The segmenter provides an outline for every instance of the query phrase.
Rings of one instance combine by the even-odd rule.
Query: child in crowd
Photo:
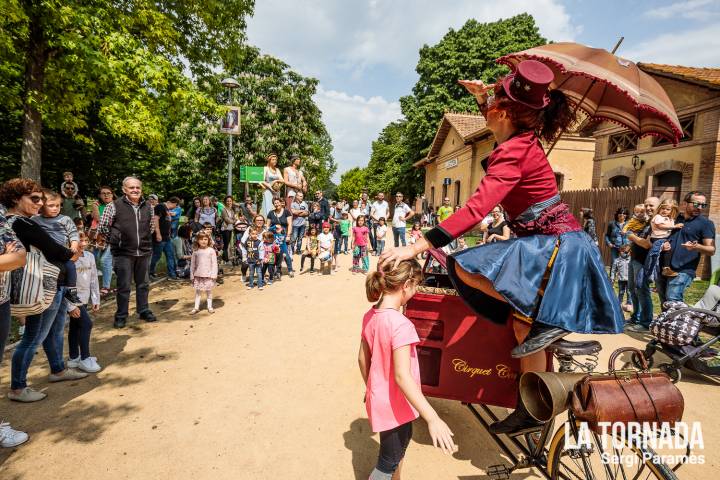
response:
[[[409,241],[410,245],[412,245],[416,243],[422,236],[421,226],[419,222],[414,222],[412,228],[410,232]]]
[[[620,304],[624,310],[628,311],[631,301],[630,292],[628,288],[630,257],[629,253],[630,249],[630,244],[625,244],[620,247],[618,256],[612,264],[610,274],[612,282],[618,281],[618,297]],[[623,303],[623,298],[625,295],[627,299],[627,303]]]
[[[203,225],[203,231],[208,235],[210,242],[210,246],[215,250],[216,256],[221,257],[223,250],[223,242],[221,233],[215,229],[215,227],[209,222],[205,222]],[[222,268],[218,268],[218,274],[216,280],[218,284],[222,284],[224,272]]]
[[[342,212],[342,218],[340,221],[341,243],[341,250],[343,254],[348,254],[348,242],[350,234],[351,221],[349,218],[349,212]]]
[[[73,172],[67,171],[63,173],[63,181],[60,187],[60,192],[64,191],[66,184],[70,184],[74,187],[74,191],[76,194],[79,193],[79,189],[77,184],[74,181],[74,176]]]
[[[412,245],[416,243],[422,236],[422,232],[421,227],[419,222],[414,222],[409,236],[409,244]],[[423,254],[418,254],[417,256],[418,260],[423,258]]]
[[[675,224],[674,220],[678,214],[678,207],[677,202],[673,199],[664,199],[658,207],[657,214],[651,219],[651,234],[650,239],[652,243],[662,240],[667,240],[673,230],[682,228],[683,224]],[[671,269],[670,262],[672,254],[672,250],[663,250],[660,255],[660,265],[662,269],[662,275],[669,277],[674,277],[679,274]]]
[[[462,236],[457,239],[457,247],[456,251],[458,251],[465,250],[467,247],[466,241],[464,237]]]
[[[264,257],[264,249],[262,245],[262,241],[258,238],[258,230],[254,227],[249,230],[248,238],[242,246],[243,257],[248,266],[248,277],[247,290],[254,288],[254,279],[256,275],[259,289],[262,290],[264,285],[262,268]]]
[[[322,231],[323,218],[320,205],[318,202],[312,202],[312,212],[309,214],[308,219],[309,227],[314,225],[318,233]]]
[[[55,242],[63,246],[68,247],[75,253],[79,252],[79,238],[78,231],[72,219],[60,213],[62,204],[61,196],[58,193],[50,191],[44,191],[44,203],[39,215],[34,216],[33,220],[41,226]],[[78,297],[76,285],[77,280],[76,263],[70,260],[64,264],[66,293],[65,298],[76,307],[84,304]]]
[[[376,228],[376,242],[377,246],[376,251],[376,256],[380,256],[383,252],[385,244],[385,240],[387,231],[386,221],[384,217],[380,217],[378,220],[378,224]]]
[[[369,301],[378,303],[372,306],[364,316],[358,360],[361,374],[366,386],[365,405],[373,433],[380,432],[380,451],[376,466],[369,476],[369,480],[390,480],[398,477],[406,449],[412,436],[412,422],[420,415],[427,423],[432,443],[447,453],[454,453],[457,448],[452,439],[453,433],[428,402],[421,392],[419,366],[416,346],[420,341],[413,324],[402,312],[403,307],[413,296],[422,278],[422,268],[415,259],[402,261],[393,270],[394,262],[387,262],[381,269],[368,275],[366,282],[366,294]]]
[[[276,224],[274,228],[274,241],[278,248],[278,254],[276,258],[275,276],[280,281],[282,274],[282,261],[285,260],[288,270],[288,274],[291,279],[294,275],[292,268],[291,260],[287,260],[292,257],[289,251],[287,235],[285,230],[280,224]]]
[[[78,232],[84,232],[86,231],[85,222],[82,217],[78,217],[72,220]]]
[[[263,254],[262,269],[262,277],[264,278],[267,271],[268,274],[267,281],[267,285],[271,285],[275,277],[275,268],[277,255],[280,250],[274,240],[274,234],[270,231],[263,232],[263,242],[261,246],[264,252]],[[260,285],[259,290],[264,289]]]
[[[300,271],[302,271],[304,267],[304,263],[306,258],[310,258],[310,268],[309,272],[312,274],[315,273],[314,264],[315,266],[315,259],[318,255],[319,246],[318,237],[318,232],[316,227],[313,224],[310,228],[307,238],[305,249],[301,257]]]
[[[367,247],[369,243],[369,230],[365,223],[365,216],[361,214],[356,218],[357,225],[352,228],[353,237],[351,247],[353,251],[353,265],[350,270],[354,273],[367,273],[369,267]]]
[[[242,281],[247,284],[247,277],[248,265],[242,252],[242,239],[248,227],[248,222],[244,217],[240,217],[234,224],[235,236],[235,248],[236,254],[233,260],[235,263],[240,265],[241,269]]]
[[[77,280],[77,293],[82,304],[78,306],[74,305],[68,306],[69,320],[68,342],[69,350],[69,359],[66,365],[70,368],[77,368],[88,373],[95,373],[101,370],[96,357],[90,356],[90,339],[93,323],[88,311],[88,306],[91,305],[92,311],[98,311],[100,304],[100,295],[98,277],[94,255],[87,251],[89,240],[85,232],[79,232],[79,249],[83,252],[76,262]]]
[[[195,238],[191,260],[190,276],[195,292],[195,305],[189,314],[193,315],[199,312],[202,292],[206,292],[207,306],[208,312],[212,314],[214,311],[212,304],[212,293],[218,274],[218,269],[217,254],[210,244],[211,240],[209,236],[206,232],[199,232]]]
[[[646,225],[647,219],[646,210],[644,204],[637,204],[633,209],[633,213],[631,217],[623,228],[623,232],[625,233],[629,232],[637,234],[641,232]]]
[[[320,268],[323,272],[326,266],[330,268],[333,259],[334,243],[334,237],[331,231],[331,225],[327,222],[322,223],[322,233],[318,235],[318,242],[319,250],[318,257],[320,261]]]

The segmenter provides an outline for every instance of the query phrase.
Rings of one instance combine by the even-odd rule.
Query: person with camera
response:
[[[78,195],[76,184],[73,182],[64,182],[62,188],[62,199],[61,214],[71,218],[73,221],[77,218],[81,218],[82,216],[81,212],[85,205],[83,199]]]

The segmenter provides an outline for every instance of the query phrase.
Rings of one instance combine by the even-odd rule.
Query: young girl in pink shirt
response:
[[[365,215],[359,215],[356,220],[356,226],[352,227],[352,237],[351,248],[353,252],[353,265],[350,270],[354,273],[367,273],[369,266],[369,260],[367,248],[369,241],[369,230],[365,223]]]
[[[193,247],[193,252],[191,258],[190,276],[195,292],[195,305],[190,314],[193,315],[199,312],[202,291],[206,293],[207,303],[207,308],[209,313],[214,313],[212,302],[212,289],[214,288],[218,274],[217,256],[211,242],[211,237],[206,232],[202,231],[196,235]]]
[[[422,269],[415,259],[400,261],[395,269],[392,262],[387,262],[381,270],[372,272],[366,279],[366,292],[368,300],[377,303],[364,315],[361,342],[358,359],[360,370],[366,385],[365,404],[373,432],[380,432],[380,451],[376,467],[369,476],[369,480],[400,479],[401,465],[412,434],[412,421],[421,415],[428,425],[428,429],[434,445],[449,454],[457,450],[452,438],[453,434],[427,401],[421,392],[419,366],[416,348],[419,339],[413,324],[402,312],[403,306],[412,298],[422,277]]]

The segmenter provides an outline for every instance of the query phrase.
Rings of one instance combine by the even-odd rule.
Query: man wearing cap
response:
[[[290,158],[290,165],[284,169],[283,175],[284,177],[286,192],[286,206],[291,207],[297,192],[301,192],[305,193],[307,190],[307,183],[303,174],[300,169],[301,165],[301,160],[298,154],[293,154]]]

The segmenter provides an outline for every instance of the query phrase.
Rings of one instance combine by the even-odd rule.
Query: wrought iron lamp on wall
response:
[[[640,159],[639,155],[634,155],[632,158],[632,166],[635,171],[639,171],[644,165],[645,161]]]

